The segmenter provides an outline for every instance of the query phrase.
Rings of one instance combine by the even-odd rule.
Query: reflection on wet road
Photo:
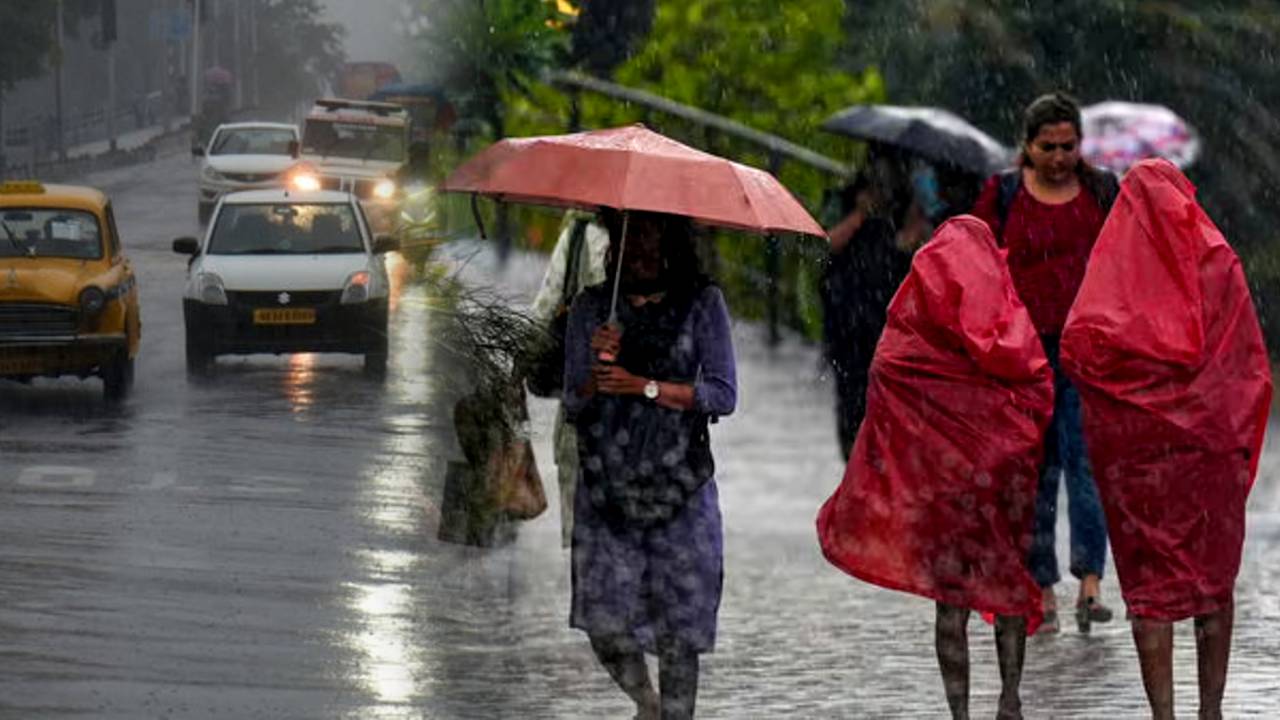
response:
[[[582,636],[568,628],[568,554],[560,548],[550,444],[553,403],[532,402],[535,449],[553,505],[508,548],[485,550],[440,543],[436,535],[445,464],[460,456],[448,417],[463,382],[454,360],[429,346],[436,318],[421,287],[405,286],[393,317],[391,374],[384,385],[365,380],[356,356],[220,358],[214,378],[191,384],[183,370],[180,296],[183,259],[168,251],[169,238],[193,232],[195,171],[186,158],[164,158],[151,165],[101,176],[142,277],[144,338],[137,393],[117,412],[103,409],[96,382],[0,383],[0,718],[344,718],[628,718],[628,704],[598,667]],[[726,587],[717,652],[705,660],[699,715],[710,718],[943,718],[946,707],[932,656],[932,604],[854,582],[826,565],[817,550],[813,516],[840,477],[830,399],[814,350],[793,341],[769,352],[757,327],[736,327],[742,400],[739,412],[713,428],[726,528]],[[1253,497],[1227,708],[1229,717],[1280,717],[1280,454],[1272,444]],[[1072,632],[1030,642],[1024,696],[1029,718],[1139,718],[1145,709],[1132,643],[1124,623],[1111,623],[1085,639]],[[990,716],[998,686],[990,633],[974,621],[974,717]],[[515,296],[526,295],[539,274],[538,262],[518,259],[499,275],[488,256],[457,247],[473,277],[495,279]],[[1194,712],[1194,643],[1187,625],[1177,634],[1178,694],[1184,714]],[[1108,578],[1103,593],[1118,607],[1118,587]]]

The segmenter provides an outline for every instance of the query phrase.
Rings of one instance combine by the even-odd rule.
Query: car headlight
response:
[[[101,288],[90,286],[83,289],[79,295],[79,303],[81,311],[83,317],[90,320],[95,318],[102,312],[106,305],[107,298],[105,293]]]
[[[211,166],[207,165],[203,167],[202,172],[204,179],[211,181],[222,182],[226,180],[225,177]]]
[[[305,171],[299,171],[293,173],[289,178],[288,184],[292,189],[305,192],[316,191],[321,190],[321,185],[319,177],[313,173]]]
[[[215,273],[206,272],[197,275],[195,291],[196,297],[203,303],[211,305],[228,305],[228,300],[222,279]]]
[[[376,198],[385,200],[394,197],[397,189],[396,184],[393,180],[385,178],[376,183],[373,189],[373,194]]]
[[[340,301],[341,304],[357,304],[369,301],[371,277],[369,271],[358,271],[351,274],[346,281]]]

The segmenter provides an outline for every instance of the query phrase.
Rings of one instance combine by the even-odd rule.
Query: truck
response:
[[[403,193],[402,183],[408,169],[410,120],[409,113],[401,106],[389,103],[333,98],[318,99],[303,121],[299,155],[301,172],[311,177],[316,189],[348,191],[359,199],[375,231],[379,233],[390,233],[397,226],[399,201]]]

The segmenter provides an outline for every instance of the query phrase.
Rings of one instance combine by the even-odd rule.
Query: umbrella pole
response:
[[[628,211],[622,210],[622,225],[615,276],[614,278],[608,323],[611,325],[616,325],[617,315],[617,306],[623,258],[627,234],[629,215]]]

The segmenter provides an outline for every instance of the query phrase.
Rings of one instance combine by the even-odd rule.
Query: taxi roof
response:
[[[38,207],[76,209],[92,212],[101,211],[108,202],[107,196],[97,189],[85,186],[54,184],[42,184],[43,192],[3,192],[4,183],[0,183],[0,207]]]
[[[223,199],[223,204],[249,204],[272,203],[300,204],[319,203],[347,203],[352,202],[353,197],[350,193],[330,190],[306,191],[273,188],[269,189],[234,192],[226,194]]]

